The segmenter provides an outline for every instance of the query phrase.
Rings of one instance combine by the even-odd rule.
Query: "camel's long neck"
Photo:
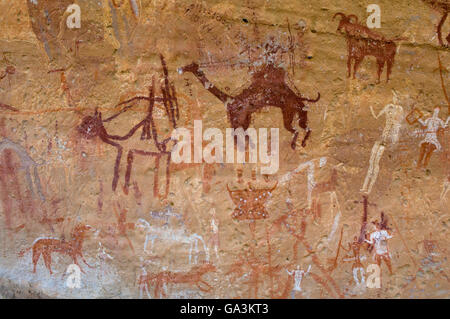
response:
[[[195,70],[197,71],[192,71],[192,72],[196,78],[200,81],[205,88],[206,89],[224,103],[226,102],[228,98],[232,98],[232,97],[225,93],[221,91],[212,83],[207,79],[204,73],[200,70]]]

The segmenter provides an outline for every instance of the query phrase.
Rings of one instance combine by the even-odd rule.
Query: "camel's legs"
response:
[[[148,298],[151,299],[152,299],[149,291],[149,284],[150,283],[146,282],[144,288]]]
[[[170,168],[171,154],[172,153],[168,152],[166,153],[162,153],[160,157],[162,159],[160,162],[160,173],[157,177],[160,182],[161,187],[159,188],[158,189],[158,196],[161,198],[165,198],[168,196],[170,184]]]
[[[291,148],[295,150],[296,142],[299,133],[293,128],[292,124],[296,110],[292,109],[284,108],[286,109],[282,109],[283,121],[285,129],[294,134],[293,139],[291,143]]]
[[[158,298],[158,295],[160,298],[160,293],[161,283],[159,279],[158,278],[156,285],[155,284],[155,289],[154,294],[155,298]]]
[[[159,180],[160,162],[160,158],[158,155],[155,159],[155,164],[154,179],[154,183],[153,196],[155,197],[159,197]]]
[[[130,182],[132,166],[134,158],[134,155],[132,150],[128,152],[127,159],[127,165],[125,177],[125,182],[123,190],[126,195],[128,195]]]
[[[306,133],[303,139],[302,143],[302,147],[304,147],[306,146],[306,142],[309,137],[311,133],[311,131],[307,125],[307,112],[302,110],[300,111],[298,111],[299,119],[298,123],[301,128],[305,130]]]
[[[141,155],[147,156],[151,156],[155,158],[155,162],[154,181],[153,193],[154,197],[159,197],[165,198],[168,194],[169,189],[170,157],[170,152],[163,152],[159,153],[155,152],[147,152],[135,149],[129,152],[132,152]],[[165,178],[163,179],[166,183],[165,184],[164,196],[159,195],[161,194],[159,187],[160,183],[159,184],[160,179],[159,173],[163,170]],[[167,159],[163,161],[163,166],[161,171],[161,159],[163,155],[167,155]],[[129,185],[129,178],[127,183],[127,180],[125,184]],[[130,172],[131,176],[131,168],[129,166]],[[132,165],[129,163],[130,166]],[[127,170],[128,173],[128,167]]]
[[[121,159],[123,150],[121,146],[115,143],[111,145],[115,145],[118,151],[118,152],[115,163],[114,171],[114,175],[112,185],[112,190],[115,191],[117,187],[119,176],[119,172]]]

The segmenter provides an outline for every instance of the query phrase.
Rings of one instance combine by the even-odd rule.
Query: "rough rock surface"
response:
[[[449,227],[450,139],[448,75],[450,22],[441,19],[450,6],[448,0],[351,1],[347,0],[267,0],[98,0],[0,0],[0,298],[445,298],[449,296]],[[204,161],[178,164],[168,157],[176,142],[168,139],[175,128],[186,128],[193,136],[195,120],[201,121],[203,129],[218,128],[225,139],[226,128],[279,128],[279,150],[271,153],[279,159],[279,168],[272,174],[260,174],[264,163],[208,163]],[[374,3],[380,7],[381,28],[366,29],[367,5]],[[69,28],[67,21],[75,11],[65,11],[72,3],[80,7],[81,28]],[[347,77],[347,53],[352,52],[352,66],[361,62],[355,76]],[[378,83],[377,64],[384,66]],[[390,80],[385,75],[391,65]]]

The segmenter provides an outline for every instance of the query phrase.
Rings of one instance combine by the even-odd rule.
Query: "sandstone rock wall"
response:
[[[448,230],[449,218],[450,147],[448,78],[450,22],[441,19],[450,6],[448,0],[347,1],[183,0],[27,0],[13,1],[0,0],[0,297],[101,298],[444,298],[449,296]],[[217,157],[226,145],[226,129],[268,128],[269,148],[276,137],[269,129],[279,128],[279,148],[270,153],[280,161],[276,171],[264,174],[260,154],[255,163],[230,163]],[[204,131],[214,127],[224,146],[213,151],[217,162],[195,161],[195,145],[207,155],[212,145],[206,139],[198,144],[169,139],[176,128],[195,137],[195,123],[201,123]],[[380,6],[381,28],[365,29],[369,4]],[[190,163],[176,163],[171,152],[182,144],[192,151]],[[81,28],[69,28],[67,22],[75,11],[65,11],[74,3],[80,8]],[[351,52],[351,68],[359,64],[355,76],[348,77],[347,52]],[[261,140],[252,139],[253,143],[261,150]],[[377,74],[378,65],[383,67],[379,82]]]

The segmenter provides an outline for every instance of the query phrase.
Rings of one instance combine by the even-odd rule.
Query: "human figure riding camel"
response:
[[[251,115],[255,112],[267,106],[273,106],[281,108],[282,112],[284,125],[285,129],[294,134],[291,144],[293,150],[296,146],[296,141],[299,133],[293,126],[295,115],[298,115],[298,125],[306,132],[302,142],[302,146],[306,147],[306,142],[310,135],[311,131],[307,124],[307,108],[304,101],[314,103],[320,100],[320,92],[316,99],[310,99],[303,97],[292,90],[287,83],[287,72],[276,64],[277,60],[277,53],[283,54],[287,50],[276,43],[272,36],[261,48],[263,52],[261,64],[252,74],[251,84],[236,96],[232,96],[222,91],[209,81],[199,65],[195,62],[179,69],[179,73],[190,72],[201,82],[206,89],[224,103],[227,109],[229,120],[233,129],[242,128],[247,130],[251,122]]]

